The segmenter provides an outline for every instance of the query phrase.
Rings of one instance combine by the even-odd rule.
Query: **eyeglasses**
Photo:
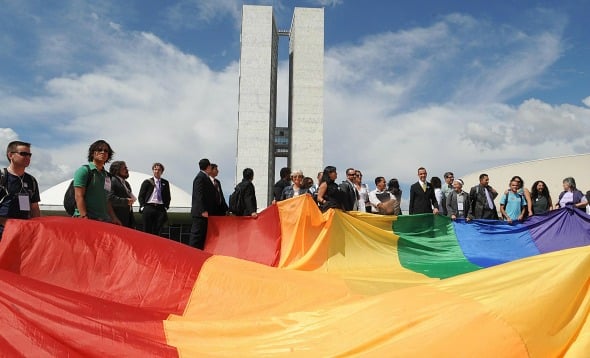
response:
[[[301,175],[296,175],[292,176],[292,178],[303,178],[303,176]]]
[[[22,152],[16,152],[12,151],[14,152],[10,152],[14,154],[19,154],[20,156],[27,157],[31,157],[32,155],[32,153],[28,152],[20,151]]]
[[[107,153],[109,152],[109,150],[107,149],[102,148],[104,149],[98,149],[94,151],[100,153],[102,153],[100,152]]]
[[[358,174],[354,175],[357,177],[361,177],[362,179],[362,175]]]
[[[355,176],[355,173],[347,173],[347,176]]]

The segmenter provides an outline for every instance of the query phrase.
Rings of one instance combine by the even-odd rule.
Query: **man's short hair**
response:
[[[479,175],[479,179],[480,181],[484,178],[489,176],[488,175],[484,173],[483,173]]]
[[[210,161],[206,158],[204,158],[200,160],[198,164],[199,165],[199,169],[204,171],[205,170],[211,165]]]
[[[163,164],[158,162],[156,162],[152,164],[152,170],[156,168],[156,167],[160,167],[162,172],[163,173],[165,169]]]
[[[253,180],[254,173],[253,169],[249,168],[245,168],[243,171],[243,179],[249,180]]]
[[[446,172],[445,171],[444,176],[445,179],[450,177],[454,177],[454,174],[451,172]]]
[[[375,182],[375,186],[376,185],[382,181],[385,181],[385,178],[383,176],[380,176],[376,177],[374,181]]]
[[[289,178],[291,174],[291,169],[288,167],[282,167],[280,171],[280,175],[281,179]]]
[[[213,163],[210,164],[211,168],[211,169],[215,169],[218,168],[218,165]]]
[[[9,143],[6,150],[6,156],[8,161],[10,162],[9,156],[7,155],[11,152],[15,152],[16,151],[18,146],[25,146],[30,148],[31,146],[31,144],[26,142],[20,141],[13,141]]]

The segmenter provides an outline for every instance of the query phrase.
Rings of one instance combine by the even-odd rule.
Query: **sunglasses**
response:
[[[14,154],[19,154],[20,156],[27,157],[31,157],[33,153],[27,152],[21,151],[23,152],[10,152]]]

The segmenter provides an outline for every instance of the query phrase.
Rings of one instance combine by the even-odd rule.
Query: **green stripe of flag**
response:
[[[428,214],[420,214],[418,215],[401,215],[393,224],[393,231],[400,237],[398,243],[398,253],[401,265],[406,268],[436,278],[446,278],[480,269],[481,267],[470,263],[465,257],[458,243],[450,218],[438,215]]]

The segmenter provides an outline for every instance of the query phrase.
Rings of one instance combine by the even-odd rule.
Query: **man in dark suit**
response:
[[[130,184],[126,180],[129,176],[129,172],[126,163],[123,161],[114,161],[110,166],[109,171],[111,175],[111,191],[109,194],[109,198],[115,214],[121,222],[122,225],[131,228],[135,228],[135,221],[132,206],[136,199],[132,192]]]
[[[211,165],[210,176],[212,179],[215,189],[217,190],[216,195],[216,203],[217,203],[214,213],[213,211],[208,214],[212,215],[219,216],[224,216],[228,211],[228,206],[226,202],[220,182],[217,178],[219,172],[218,165],[212,163]]]
[[[438,203],[432,185],[427,180],[427,170],[423,167],[418,168],[418,175],[419,181],[413,184],[410,189],[410,193],[409,214],[414,214],[431,213],[438,214]]]
[[[283,167],[280,171],[280,179],[274,184],[273,191],[273,196],[272,205],[281,200],[282,193],[285,187],[291,186],[291,169],[288,167]]]
[[[485,173],[479,175],[479,185],[472,187],[469,194],[470,202],[471,202],[469,216],[470,219],[487,219],[498,220],[499,218],[497,213],[497,209],[495,205],[494,200],[498,195],[497,191],[489,185],[489,176]]]
[[[344,201],[343,206],[345,211],[358,211],[358,204],[359,194],[353,182],[355,178],[356,172],[354,168],[347,168],[346,173],[347,179],[341,183],[339,187],[341,192],[344,194],[342,196]]]
[[[241,188],[242,192],[242,202],[243,212],[237,216],[249,216],[257,218],[257,201],[255,192],[255,188],[253,184],[254,173],[253,169],[249,168],[245,168],[243,171],[243,177],[242,182],[238,184]]]
[[[193,182],[192,201],[191,213],[192,219],[191,233],[189,240],[189,245],[196,248],[203,250],[205,246],[205,242],[207,234],[208,220],[209,215],[215,213],[218,204],[216,203],[217,191],[209,175],[211,168],[211,164],[209,160],[205,158],[199,161],[199,172],[196,176]]]
[[[167,220],[167,211],[170,205],[171,198],[169,182],[161,177],[164,171],[164,166],[160,163],[155,163],[152,165],[153,177],[145,180],[141,185],[138,199],[140,203],[140,210],[142,213],[144,231],[155,235],[159,235],[164,224]]]

